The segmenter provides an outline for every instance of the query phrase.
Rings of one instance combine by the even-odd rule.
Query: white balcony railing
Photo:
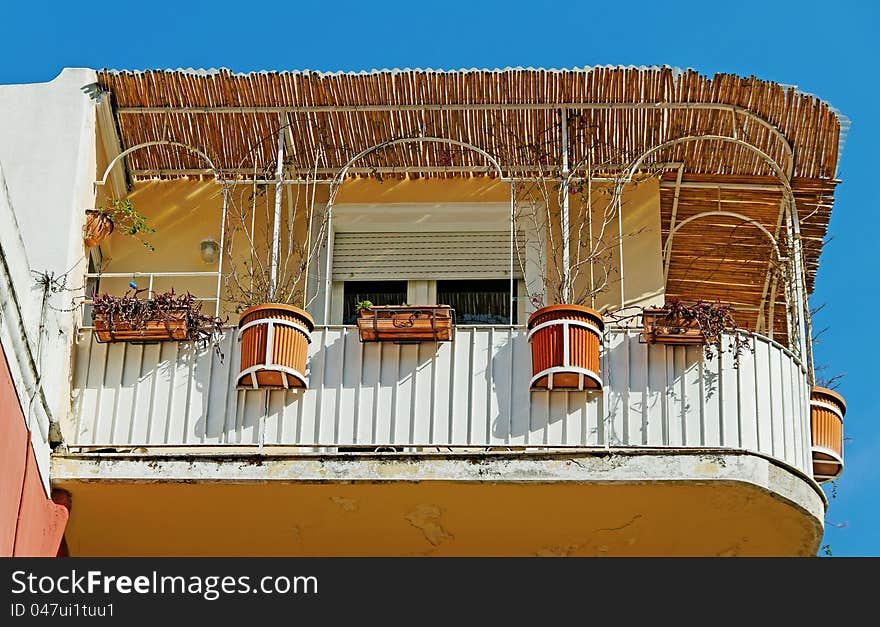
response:
[[[290,445],[309,447],[365,446],[426,447],[462,446],[467,447],[725,447],[761,452],[810,473],[808,385],[804,370],[789,350],[767,339],[756,337],[754,353],[744,352],[737,369],[730,354],[706,361],[701,348],[642,344],[636,331],[606,331],[602,359],[602,392],[529,391],[530,350],[523,327],[458,327],[454,343],[403,345],[360,342],[356,327],[328,326],[315,329],[308,366],[308,391],[260,391],[235,389],[240,355],[232,331],[224,336],[222,361],[211,351],[176,342],[153,344],[99,344],[87,330],[76,345],[73,413],[66,438],[71,446]]]

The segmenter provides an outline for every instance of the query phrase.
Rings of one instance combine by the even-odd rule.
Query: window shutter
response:
[[[332,273],[334,281],[359,280],[415,280],[505,278],[509,276],[510,262],[510,235],[508,231],[476,231],[472,232],[396,232],[374,233],[335,233],[334,238],[333,263]],[[519,278],[521,273],[519,257],[514,256],[514,277]]]

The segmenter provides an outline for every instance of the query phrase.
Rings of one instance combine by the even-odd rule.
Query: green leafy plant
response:
[[[102,206],[97,209],[114,223],[114,228],[127,235],[135,237],[151,252],[155,251],[154,247],[139,235],[144,234],[154,234],[156,230],[148,225],[147,218],[136,211],[129,199],[115,199],[108,204]]]
[[[373,308],[373,303],[367,299],[363,301],[359,301],[356,305],[356,309],[359,311],[369,310]]]

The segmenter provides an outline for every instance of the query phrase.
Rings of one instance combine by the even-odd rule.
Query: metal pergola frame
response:
[[[276,185],[276,194],[272,273],[274,282],[278,251],[281,188],[286,185],[309,184],[326,184],[330,186],[326,212],[327,228],[326,245],[331,241],[333,201],[340,186],[349,174],[454,172],[467,173],[496,173],[499,180],[510,183],[511,282],[510,315],[513,316],[513,257],[515,253],[514,222],[516,201],[514,183],[519,180],[536,180],[532,177],[515,177],[504,173],[535,171],[527,166],[503,165],[492,155],[477,146],[451,138],[424,136],[393,138],[366,148],[353,156],[340,168],[316,168],[310,173],[333,175],[331,180],[286,178],[283,163],[286,149],[285,132],[290,133],[289,116],[316,113],[365,112],[525,110],[558,111],[561,116],[562,167],[560,181],[563,187],[562,227],[563,239],[564,293],[570,296],[570,235],[565,227],[569,224],[567,187],[581,166],[569,167],[568,142],[568,113],[574,111],[601,110],[711,110],[730,115],[732,135],[690,135],[668,140],[646,150],[625,168],[626,175],[617,181],[615,191],[618,201],[618,232],[622,236],[620,197],[624,184],[628,183],[652,154],[687,142],[714,141],[733,143],[751,151],[770,168],[779,181],[779,185],[759,185],[682,182],[684,164],[671,164],[677,167],[673,213],[669,234],[663,248],[664,281],[667,277],[672,238],[681,226],[700,216],[694,216],[679,224],[675,225],[675,212],[681,187],[723,187],[770,190],[780,190],[783,196],[775,235],[761,225],[761,230],[770,238],[778,259],[782,261],[777,244],[779,231],[784,222],[794,249],[788,258],[792,263],[793,286],[786,286],[786,298],[795,301],[796,320],[790,320],[789,338],[800,354],[805,354],[813,377],[812,351],[805,291],[806,281],[801,245],[800,222],[791,182],[794,166],[794,151],[783,132],[774,124],[744,107],[712,103],[615,103],[568,102],[564,103],[402,105],[236,107],[121,107],[116,110],[117,115],[162,114],[168,115],[233,113],[248,114],[277,114],[280,118],[275,179],[223,179],[218,169],[203,151],[183,143],[163,140],[147,142],[129,148],[115,156],[97,185],[104,185],[113,166],[134,151],[148,146],[165,145],[183,148],[200,156],[210,167],[203,170],[132,170],[133,175],[213,175],[214,181],[226,185],[261,183]],[[415,142],[444,143],[475,152],[487,160],[490,165],[458,167],[420,167],[356,168],[355,162],[384,147]],[[766,129],[781,147],[785,160],[784,168],[763,150],[738,136],[740,119],[754,122]],[[325,267],[324,313],[329,315],[331,253],[328,249]],[[625,306],[623,254],[621,241],[620,261],[621,307]],[[227,206],[225,186],[220,238],[224,237]],[[768,269],[760,308],[766,299],[773,267]],[[218,268],[218,306],[223,256],[222,245]],[[244,177],[246,172],[242,169],[223,173]],[[737,214],[744,222],[757,225],[753,219]],[[775,300],[775,277],[769,298]],[[797,338],[791,337],[796,327]]]

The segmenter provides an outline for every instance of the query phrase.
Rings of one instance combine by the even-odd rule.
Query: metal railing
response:
[[[771,456],[810,474],[809,386],[804,368],[791,350],[758,335],[754,352],[744,351],[737,365],[728,351],[712,360],[704,359],[702,346],[644,345],[637,330],[605,330],[601,358],[602,391],[530,391],[531,357],[525,327],[457,326],[454,342],[404,345],[360,342],[356,327],[318,326],[311,335],[306,390],[250,390],[236,388],[241,354],[233,331],[227,331],[220,346],[223,357],[185,342],[165,342],[149,345],[96,343],[91,333],[83,333],[75,349],[74,401],[71,422],[63,428],[70,446],[206,446],[394,447],[399,450],[423,447],[618,447],[727,448],[752,451]]]
[[[201,272],[115,272],[89,273],[85,274],[87,290],[87,296],[83,301],[83,321],[87,320],[85,307],[94,303],[88,292],[89,281],[100,281],[104,279],[130,279],[133,283],[138,279],[146,277],[148,280],[145,288],[148,298],[152,298],[155,291],[154,287],[157,278],[213,278],[217,280],[216,287],[212,288],[215,296],[199,297],[194,298],[198,301],[215,303],[214,316],[219,316],[220,306],[220,281],[221,273],[217,271],[203,271]],[[84,324],[85,329],[91,325]],[[139,283],[137,289],[142,289]]]

